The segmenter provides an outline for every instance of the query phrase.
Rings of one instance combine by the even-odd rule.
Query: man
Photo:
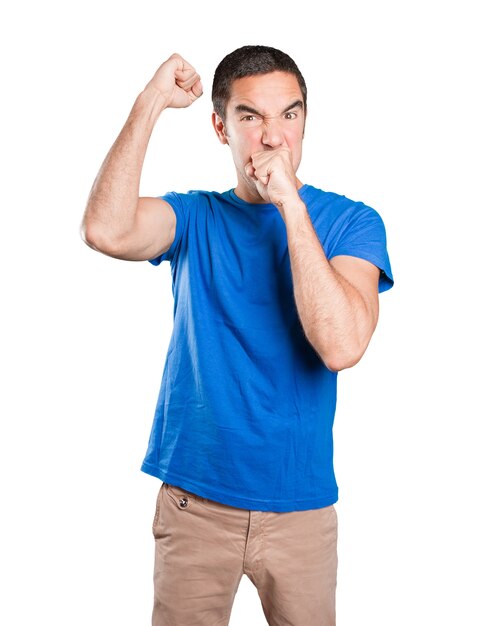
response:
[[[147,145],[158,116],[167,107],[187,107],[203,94],[200,78],[192,66],[176,53],[163,63],[137,99],[125,125],[102,166],[92,189],[84,217],[84,239],[92,248],[116,258],[171,263],[174,299],[174,324],[147,454],[141,469],[163,481],[158,497],[153,530],[156,539],[154,625],[227,624],[241,575],[245,572],[256,585],[268,623],[314,626],[335,624],[337,518],[334,508],[338,492],[333,470],[332,426],[335,412],[337,371],[357,364],[367,347],[378,320],[378,293],[393,286],[383,223],[376,212],[365,205],[302,183],[295,175],[300,163],[307,107],[307,88],[295,62],[280,50],[262,46],[245,46],[226,56],[216,70],[213,85],[213,126],[220,141],[230,147],[236,170],[237,187],[223,193],[209,192],[169,193],[160,198],[139,197],[139,182]]]

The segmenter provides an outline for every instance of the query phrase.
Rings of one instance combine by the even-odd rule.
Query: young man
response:
[[[163,481],[158,497],[153,529],[156,540],[154,626],[227,625],[240,578],[245,572],[256,585],[268,623],[314,626],[335,624],[337,518],[333,506],[339,496],[333,470],[332,428],[335,410],[337,372],[359,362],[371,338],[378,320],[378,293],[393,286],[383,222],[374,209],[303,183],[295,176],[300,163],[307,107],[306,83],[293,60],[281,51],[263,46],[244,46],[225,57],[216,70],[213,85],[213,125],[220,141],[230,147],[236,170],[237,187],[225,192],[169,193],[160,198],[139,197],[139,183],[147,145],[158,116],[167,107],[187,107],[203,94],[200,76],[178,53],[163,63],[137,99],[125,125],[102,166],[92,189],[83,221],[83,235],[88,246],[116,258],[171,263],[175,304],[174,324],[147,454],[141,469]]]

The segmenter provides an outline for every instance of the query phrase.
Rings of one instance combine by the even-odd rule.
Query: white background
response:
[[[230,151],[219,144],[210,123],[213,70],[224,55],[241,45],[262,43],[283,49],[295,59],[309,84],[309,111],[300,180],[374,206],[384,218],[396,287],[381,296],[381,321],[367,353],[356,367],[341,373],[335,433],[340,525],[338,612],[339,626],[485,626],[485,543],[484,378],[483,231],[485,158],[484,27],[477,2],[306,2],[139,2],[19,2],[1,14],[1,317],[2,398],[0,443],[1,499],[0,566],[1,580],[0,622],[7,625],[145,625],[151,621],[153,547],[151,527],[159,481],[138,471],[146,448],[171,329],[172,301],[169,266],[116,260],[92,251],[80,239],[79,226],[90,187],[105,155],[123,125],[135,98],[163,60],[176,50],[199,69],[206,93],[191,109],[165,112],[153,133],[143,172],[141,195],[201,188],[223,191],[236,185]],[[245,575],[236,597],[230,626],[266,624],[256,589]]]

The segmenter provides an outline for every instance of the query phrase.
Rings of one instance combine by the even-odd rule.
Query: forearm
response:
[[[96,241],[115,242],[131,231],[135,220],[139,196],[139,190],[142,168],[149,140],[156,122],[161,112],[165,107],[165,101],[161,93],[149,85],[137,98],[123,128],[106,157],[95,180],[89,196],[82,224],[85,238],[96,245]]]
[[[321,244],[316,234],[304,203],[299,200],[284,215],[287,230],[288,244],[296,305],[305,334],[327,367],[336,371],[354,365],[361,357],[368,343],[376,323],[367,304],[356,289],[332,267],[326,257]]]

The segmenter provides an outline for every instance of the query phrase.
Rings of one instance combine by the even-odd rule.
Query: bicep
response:
[[[372,318],[375,326],[377,321],[379,305],[378,298],[378,284],[380,273],[379,267],[364,259],[348,255],[337,255],[329,261],[334,270],[340,275],[358,292],[366,306],[367,309]]]
[[[140,197],[138,201],[137,210],[134,226],[130,232],[121,243],[118,252],[112,255],[119,259],[138,261],[153,259],[168,250],[174,241],[176,229],[176,215],[170,204],[160,198],[152,197]]]

